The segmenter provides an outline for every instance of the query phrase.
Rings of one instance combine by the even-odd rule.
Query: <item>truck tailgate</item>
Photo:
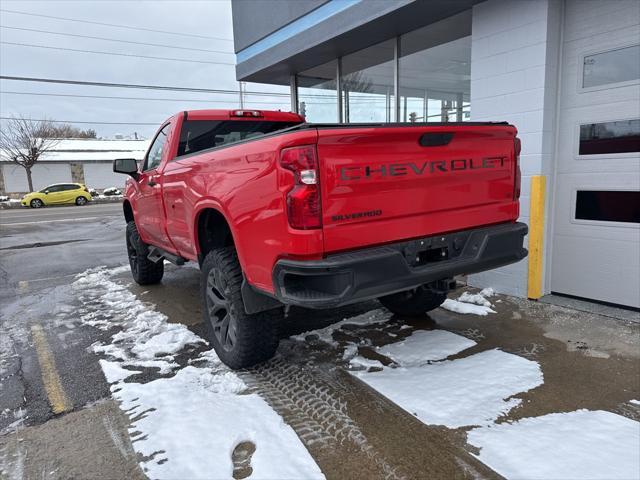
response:
[[[514,142],[516,127],[504,124],[467,124],[441,125],[435,126],[350,126],[346,128],[318,128],[318,150],[323,218],[324,247],[326,252],[333,252],[516,220],[519,214],[518,202],[515,196],[515,188],[517,163]]]

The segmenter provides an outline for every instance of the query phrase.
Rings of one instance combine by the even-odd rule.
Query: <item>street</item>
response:
[[[546,478],[588,473],[603,479],[602,464],[617,478],[637,469],[640,410],[640,323],[499,295],[488,291],[463,299],[463,291],[451,292],[451,309],[440,308],[421,318],[392,317],[376,300],[329,311],[290,310],[281,325],[281,342],[276,358],[251,370],[229,372],[202,339],[198,265],[167,266],[162,284],[149,287],[134,285],[128,268],[120,203],[90,206],[0,211],[0,478],[246,478],[254,471],[260,477],[317,478]],[[614,449],[607,445],[608,434],[619,438]],[[477,314],[457,313],[461,305]]]

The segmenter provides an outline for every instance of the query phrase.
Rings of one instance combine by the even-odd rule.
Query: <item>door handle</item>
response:
[[[158,183],[153,180],[149,180],[147,183],[148,186],[152,187],[156,185],[158,185],[156,184]]]

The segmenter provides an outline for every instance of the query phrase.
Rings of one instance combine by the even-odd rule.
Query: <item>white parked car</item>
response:
[[[122,195],[122,191],[115,187],[111,187],[103,190],[103,195],[108,196],[115,196]]]

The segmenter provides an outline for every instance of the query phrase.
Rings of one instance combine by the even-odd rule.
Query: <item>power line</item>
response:
[[[68,48],[47,46],[41,45],[12,42],[0,41],[0,44],[28,47],[47,49],[53,50],[68,51],[82,53],[98,54],[116,56],[131,57],[148,59],[173,61],[220,65],[235,65],[234,63],[226,62],[215,62],[198,60],[164,57],[160,57],[140,55],[109,52],[88,50],[74,49]]]
[[[60,120],[39,119],[35,119],[27,118],[27,120],[38,122],[64,123],[73,124],[81,124],[120,125],[147,125],[156,126],[160,125],[160,122],[151,123],[129,122],[114,122],[92,121],[82,121]],[[0,116],[0,120],[11,120],[15,117],[10,117]]]
[[[62,17],[18,11],[5,9],[0,9],[1,12],[11,13],[30,16],[46,18],[67,21],[90,24],[127,29],[174,35],[209,39],[227,41],[232,41],[231,39],[194,34],[151,29],[142,27],[137,27],[100,22],[78,19]]]
[[[238,95],[240,90],[220,89],[212,89],[189,87],[163,86],[136,84],[128,84],[105,82],[83,81],[60,79],[54,79],[38,77],[28,77],[0,75],[0,80],[4,80],[34,82],[75,85],[105,87],[122,88],[145,89],[157,90],[208,93]],[[272,92],[248,91],[243,89],[243,96],[251,96],[290,97],[290,93],[286,92]],[[336,94],[302,94],[299,98],[311,98],[336,100]],[[386,101],[380,95],[370,94],[365,95],[358,95],[357,100],[369,99],[379,101]]]
[[[239,90],[221,89],[212,89],[189,87],[165,86],[137,84],[129,84],[106,82],[85,81],[36,77],[29,77],[0,75],[0,80],[4,80],[47,83],[60,84],[105,87],[143,89],[170,91],[191,92],[239,95]],[[243,96],[282,97],[289,98],[291,93],[285,92],[248,91],[243,89]],[[300,98],[309,98],[335,100],[336,94],[303,94]],[[379,95],[370,94],[366,95],[359,95],[356,99],[361,100],[369,99],[379,101],[386,101]]]
[[[82,98],[103,99],[132,100],[155,101],[168,101],[214,103],[224,103],[226,104],[237,103],[237,100],[218,100],[196,99],[185,99],[163,98],[130,97],[120,96],[108,96],[90,95],[68,94],[49,93],[29,92],[6,91],[2,90],[0,94],[26,95],[39,96],[66,97]],[[250,101],[251,104],[280,104],[288,102],[288,101],[284,99],[281,101]]]
[[[0,25],[0,28],[5,29],[33,32],[72,37],[91,39],[138,45],[159,47],[193,51],[198,51],[210,53],[233,54],[233,52],[225,51],[204,49],[163,44],[149,43],[125,40],[103,37],[92,36],[68,33],[58,32],[53,31],[19,27],[15,27]]]
[[[101,82],[79,81],[59,79],[53,79],[33,77],[24,77],[0,75],[0,80],[20,81],[89,86],[121,88],[144,89],[167,91],[175,91],[219,94],[238,95],[240,90],[208,89],[200,88],[128,84]],[[307,94],[300,97],[302,98],[323,99],[330,100],[326,102],[311,102],[304,100],[307,105],[334,105],[335,95]],[[243,90],[243,96],[280,97],[288,98],[290,94],[283,92],[269,92],[247,91]],[[349,103],[367,103],[375,101],[385,101],[385,98],[379,98],[372,95],[370,96],[359,96],[351,99]],[[1,93],[6,93],[30,95],[40,95],[63,96],[62,94],[56,94],[6,91]],[[146,98],[138,97],[124,97],[94,96],[86,95],[87,98],[115,98],[148,100]],[[280,103],[278,102],[261,102],[250,100],[246,101],[251,104],[256,103]],[[200,100],[182,99],[179,101],[209,101],[207,100]],[[69,96],[86,97],[82,95],[67,95]],[[161,99],[169,101],[174,99]]]
[[[76,80],[56,79],[37,77],[28,77],[0,75],[0,80],[6,80],[47,83],[76,85],[121,88],[160,90],[165,91],[197,92],[202,93],[229,94],[238,95],[239,90],[217,89],[196,88],[188,87],[164,86],[136,84],[129,84],[105,82],[81,81]],[[289,97],[291,94],[284,92],[270,92],[242,91],[246,95],[254,95],[280,97]]]

